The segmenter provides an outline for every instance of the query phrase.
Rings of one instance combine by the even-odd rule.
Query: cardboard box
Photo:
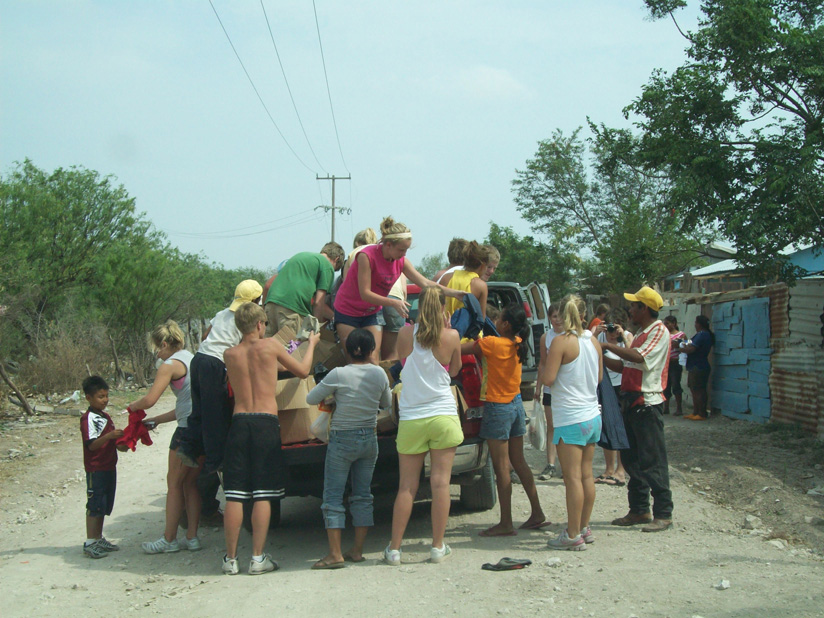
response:
[[[377,421],[377,432],[380,434],[394,433],[398,427],[398,420],[397,411],[391,408],[379,411]]]
[[[335,333],[323,327],[320,332],[321,338],[314,350],[312,364],[312,374],[320,363],[328,370],[347,364],[342,345],[337,342]],[[290,327],[284,327],[274,335],[287,350],[291,341],[299,341],[298,336]],[[308,349],[308,342],[303,340],[297,348],[291,353],[292,357],[300,361]]]
[[[276,402],[279,411],[305,409],[309,407],[305,400],[308,393],[316,385],[312,376],[305,379],[297,378],[298,377],[278,380],[276,395]]]
[[[319,415],[328,413],[320,411],[317,406],[306,406],[305,408],[279,411],[279,416],[281,436],[281,441],[283,445],[287,445],[311,440],[316,438],[310,430],[312,424]]]

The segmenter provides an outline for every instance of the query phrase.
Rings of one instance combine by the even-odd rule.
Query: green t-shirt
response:
[[[325,255],[318,253],[302,252],[291,257],[279,272],[272,284],[266,299],[266,303],[271,302],[292,310],[303,316],[309,315],[311,311],[311,300],[317,290],[329,291],[334,278],[334,269]]]

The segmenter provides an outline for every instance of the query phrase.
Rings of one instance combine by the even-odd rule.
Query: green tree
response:
[[[636,125],[642,130],[642,158],[646,169],[665,174],[672,184],[665,203],[685,219],[686,224],[717,223],[723,234],[737,245],[737,260],[747,266],[764,281],[777,277],[792,278],[795,274],[779,251],[788,244],[819,243],[824,235],[824,19],[824,2],[797,0],[704,0],[701,5],[702,17],[696,32],[680,32],[689,42],[687,62],[670,74],[658,69],[624,114],[641,116]],[[653,18],[671,17],[675,21],[674,11],[687,3],[683,0],[645,0]]]
[[[512,187],[518,209],[536,232],[548,235],[554,245],[565,251],[574,250],[580,255],[594,258],[600,284],[607,287],[598,292],[625,290],[679,271],[699,259],[701,249],[711,235],[709,230],[701,227],[685,231],[680,220],[664,205],[670,188],[667,179],[644,172],[638,162],[638,141],[629,131],[590,126],[596,136],[587,144],[579,137],[580,129],[567,136],[557,129],[550,139],[541,141],[534,158],[527,161],[526,168],[518,171]]]
[[[543,243],[530,236],[520,236],[510,227],[502,227],[490,221],[490,230],[484,242],[494,246],[501,252],[501,260],[494,276],[495,280],[517,282],[523,284],[534,282],[547,284],[551,298],[558,299],[574,288],[576,270],[579,260],[576,255],[559,243]]]
[[[426,277],[430,279],[440,270],[448,267],[448,261],[444,252],[425,255],[416,266],[417,270]]]

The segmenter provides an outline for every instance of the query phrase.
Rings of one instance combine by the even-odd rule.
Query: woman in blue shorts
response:
[[[564,550],[586,550],[586,544],[595,541],[589,523],[595,499],[595,488],[592,469],[594,451],[601,434],[601,418],[596,389],[602,377],[602,359],[600,345],[584,327],[585,305],[578,295],[570,295],[560,302],[564,333],[552,341],[541,382],[552,387],[552,407],[554,431],[553,441],[557,446],[565,486],[568,518],[566,529],[548,543],[550,548]]]

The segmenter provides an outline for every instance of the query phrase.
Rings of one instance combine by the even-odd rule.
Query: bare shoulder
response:
[[[457,330],[450,328],[445,328],[442,332],[442,342],[452,344],[460,342],[460,336]]]

